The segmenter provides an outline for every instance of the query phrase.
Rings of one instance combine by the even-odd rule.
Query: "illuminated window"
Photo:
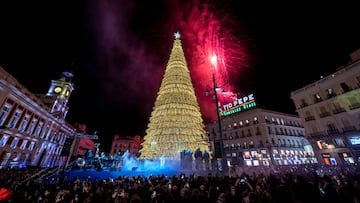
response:
[[[3,136],[0,141],[0,147],[4,147],[8,140],[9,140],[9,136],[7,135],[3,135]]]
[[[314,98],[315,102],[319,102],[323,100],[322,99],[321,96],[317,93],[318,94],[314,94]]]
[[[19,130],[19,132],[23,132],[25,129],[25,128],[29,121],[30,117],[30,115],[28,114],[26,114],[23,120],[20,125]]]
[[[28,142],[28,140],[23,140],[22,145],[21,143],[20,149],[24,150],[26,146],[26,145]]]
[[[27,131],[27,134],[30,134],[28,135],[32,134],[35,127],[35,125],[37,121],[37,119],[33,119],[30,124]]]
[[[280,124],[280,119],[278,118],[276,118],[276,122],[279,126]]]
[[[327,97],[330,98],[334,96],[335,96],[335,94],[332,88],[330,88],[326,90],[327,94]]]
[[[40,122],[37,127],[35,133],[34,133],[36,137],[39,136],[44,123],[42,122]]]
[[[12,107],[11,105],[7,104],[5,105],[4,105],[0,113],[0,126],[4,125],[5,120],[9,114],[9,112]]]
[[[31,142],[31,144],[29,146],[29,151],[32,151],[33,150],[35,146],[35,142]]]
[[[15,128],[16,125],[21,115],[22,111],[18,110],[13,114],[13,115],[11,119],[10,120],[8,127],[11,128]]]
[[[15,149],[19,141],[19,138],[14,138],[10,146],[11,149]]]

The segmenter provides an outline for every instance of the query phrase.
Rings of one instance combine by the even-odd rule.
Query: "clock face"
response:
[[[70,91],[68,89],[65,94],[65,96],[69,97],[68,96],[70,95]]]
[[[54,92],[56,93],[60,93],[62,90],[62,88],[60,87],[55,87]]]

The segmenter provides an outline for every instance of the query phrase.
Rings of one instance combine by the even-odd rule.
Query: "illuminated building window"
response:
[[[22,111],[18,110],[13,114],[13,115],[11,119],[10,120],[8,127],[11,128],[15,128],[16,125],[21,115]]]
[[[25,115],[25,116],[23,120],[20,125],[19,130],[19,132],[23,132],[25,129],[25,128],[29,121],[30,117],[30,115],[29,114]]]
[[[37,138],[39,136],[44,123],[42,122],[40,122],[37,127],[35,133],[34,134]]]
[[[322,100],[321,96],[317,93],[318,94],[314,94],[315,103],[316,102],[318,102],[322,101]]]
[[[35,127],[35,125],[37,121],[37,119],[33,119],[30,124],[27,131],[27,134],[31,135],[32,134]]]
[[[336,95],[333,90],[334,89],[330,88],[326,90],[327,96],[329,98],[336,96]]]
[[[343,139],[341,138],[335,138],[335,140],[334,140],[337,147],[345,147],[345,144]]]
[[[0,147],[4,147],[8,140],[9,140],[9,136],[7,135],[3,135],[0,141]]]
[[[249,148],[254,148],[255,146],[253,141],[250,141],[249,144]]]
[[[254,117],[254,121],[253,122],[254,124],[258,124],[259,122],[257,117]]]
[[[5,105],[4,105],[0,113],[0,126],[4,125],[5,119],[6,119],[8,115],[10,110],[12,107],[12,106],[7,104]]]
[[[267,116],[264,117],[266,123],[269,123],[270,122]]]
[[[28,144],[28,140],[23,140],[22,145],[21,143],[20,149],[24,150],[26,147],[27,142]]]
[[[276,119],[272,117],[271,120],[272,123],[276,123],[275,120]]]
[[[243,128],[243,122],[241,120],[239,123],[241,128],[242,126]]]
[[[41,136],[41,138],[44,138],[49,130],[50,128],[49,124],[48,126],[47,124],[46,127]]]
[[[30,150],[28,151],[32,151],[33,150],[35,146],[35,142],[31,142],[31,144],[30,144],[28,149]]]
[[[11,149],[15,149],[19,141],[19,138],[14,138],[10,146]]]
[[[276,122],[279,126],[281,124],[280,121],[280,119],[278,118],[276,118]]]

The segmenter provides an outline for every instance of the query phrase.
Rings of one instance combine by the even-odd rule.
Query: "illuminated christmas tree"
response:
[[[196,98],[189,71],[182,47],[179,32],[174,34],[175,38],[172,50],[168,61],[163,79],[151,115],[142,146],[139,159],[149,159],[158,160],[162,158],[167,159],[176,160],[180,160],[180,153],[185,151],[194,153],[198,149],[209,152],[209,148],[199,105]]]

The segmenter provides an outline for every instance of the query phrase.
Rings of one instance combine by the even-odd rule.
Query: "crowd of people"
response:
[[[41,169],[34,168],[1,168],[0,173],[0,202],[9,202],[38,203],[42,202],[71,203],[81,202],[88,203],[145,203],[186,202],[232,203],[236,202],[243,203],[302,203],[321,202],[356,203],[360,202],[360,169],[357,165],[335,166],[297,165],[299,166],[286,166],[267,168],[254,167],[242,168],[241,174],[225,174],[211,173],[204,175],[199,175],[195,173],[181,173],[170,177],[163,175],[156,175],[146,176],[140,175],[131,177],[127,176],[120,176],[116,178],[94,179],[90,177],[75,177],[70,180],[64,172],[58,176],[43,178],[39,177],[23,182]]]

